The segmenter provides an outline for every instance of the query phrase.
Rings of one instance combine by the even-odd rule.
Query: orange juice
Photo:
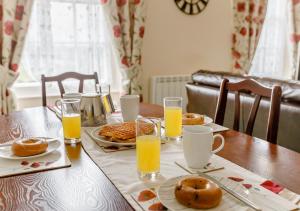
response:
[[[65,114],[62,118],[62,122],[64,134],[64,138],[68,139],[72,139],[76,138],[76,139],[80,138],[81,134],[81,121],[80,114]]]
[[[182,130],[182,108],[180,107],[165,107],[164,113],[165,123],[165,133],[167,137],[177,137],[181,136]]]
[[[145,135],[141,136],[138,136],[136,142],[137,167],[138,171],[143,174],[150,173],[154,173],[159,172],[160,166],[160,148],[161,142],[159,137],[152,135]]]

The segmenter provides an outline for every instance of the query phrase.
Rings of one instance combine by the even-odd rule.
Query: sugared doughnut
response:
[[[14,155],[22,157],[31,156],[43,153],[47,150],[48,146],[48,144],[45,140],[36,138],[32,138],[30,139],[26,139],[15,141],[12,145],[11,149]]]
[[[183,115],[182,124],[185,125],[199,125],[204,124],[204,116],[199,114],[193,113],[186,113],[184,114]]]
[[[207,209],[215,207],[219,204],[222,198],[222,192],[218,185],[211,181],[205,178],[201,177],[189,177],[179,181],[176,185],[175,190],[175,196],[178,202],[188,207],[198,209]]]

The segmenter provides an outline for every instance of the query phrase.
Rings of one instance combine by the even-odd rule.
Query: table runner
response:
[[[183,158],[182,146],[180,144],[168,143],[161,146],[161,177],[157,184],[146,184],[140,181],[139,180],[136,171],[135,149],[110,153],[105,153],[86,133],[94,128],[84,128],[82,136],[82,144],[85,150],[90,156],[92,159],[101,169],[115,185],[133,207],[137,210],[141,210],[142,209],[138,203],[129,195],[143,189],[159,185],[160,183],[169,178],[189,174],[184,169],[175,164],[175,161],[182,160]],[[267,180],[233,163],[218,156],[213,156],[213,162],[221,162],[226,169],[230,169],[231,176],[244,176],[247,178],[247,182],[250,181],[255,184],[259,184]],[[286,189],[279,194],[288,200],[295,201],[299,200],[298,195]],[[226,174],[226,170],[221,170],[211,173],[213,175],[217,175],[221,173],[222,175]]]

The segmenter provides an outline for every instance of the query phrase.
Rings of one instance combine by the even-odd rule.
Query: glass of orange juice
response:
[[[175,140],[177,141],[181,139],[182,129],[182,98],[180,97],[165,97],[164,100],[164,111],[165,131],[165,135],[168,140]]]
[[[161,121],[156,118],[138,118],[136,121],[136,151],[137,169],[140,179],[145,181],[150,180],[156,180],[159,174],[160,168],[160,157],[161,135]]]
[[[65,142],[70,144],[73,143],[77,143],[81,141],[80,139],[81,137],[81,126],[80,105],[80,99],[74,99],[70,98],[72,99],[62,99],[60,100],[62,119],[63,130]]]

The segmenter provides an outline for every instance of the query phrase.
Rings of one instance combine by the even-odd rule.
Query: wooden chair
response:
[[[267,135],[266,137],[267,141],[276,144],[277,142],[277,136],[279,121],[280,109],[280,105],[282,92],[281,87],[276,85],[271,88],[266,87],[251,79],[247,79],[236,83],[230,83],[228,79],[223,79],[220,88],[220,93],[218,101],[214,120],[216,124],[223,125],[226,107],[228,91],[231,91],[235,93],[235,101],[234,120],[233,129],[239,131],[240,109],[240,92],[251,93],[255,95],[255,99],[250,111],[249,115],[246,129],[245,134],[252,135],[254,125],[256,117],[260,102],[263,97],[270,98],[270,108],[268,117],[267,130]]]
[[[95,71],[94,74],[89,75],[85,74],[81,74],[76,72],[65,72],[67,73],[59,74],[61,75],[47,77],[44,75],[41,76],[42,86],[42,100],[43,106],[46,106],[47,105],[46,92],[46,82],[57,82],[59,87],[59,89],[61,96],[62,98],[62,96],[65,92],[62,82],[63,81],[67,79],[75,79],[80,81],[79,86],[78,92],[81,93],[83,92],[83,87],[85,79],[86,80],[90,80],[94,79],[96,84],[99,84],[98,75]]]

